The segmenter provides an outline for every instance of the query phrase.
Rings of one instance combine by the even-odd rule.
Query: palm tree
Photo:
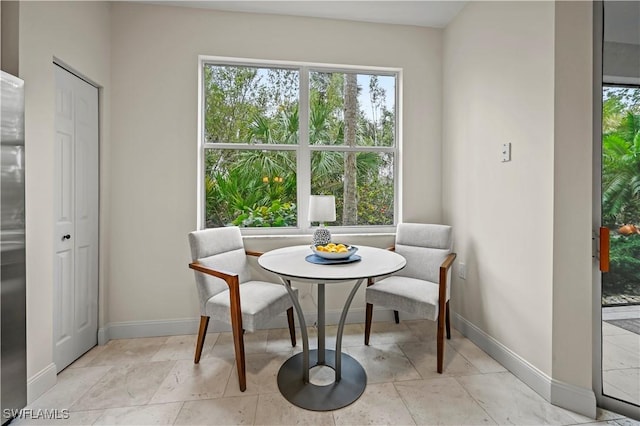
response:
[[[344,155],[344,172],[343,225],[356,225],[358,209],[357,204],[357,179],[356,152],[346,152]],[[358,113],[357,90],[357,74],[345,74],[345,80],[344,113],[344,141],[346,146],[355,147],[357,138]]]
[[[603,175],[602,182],[603,216],[604,222],[610,225],[628,223],[637,223],[640,219],[640,116],[628,111],[622,118],[615,130],[605,134],[603,138]]]

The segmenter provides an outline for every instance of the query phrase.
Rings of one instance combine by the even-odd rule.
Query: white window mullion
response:
[[[385,147],[363,146],[357,146],[353,147],[342,145],[313,145],[308,148],[312,151],[320,151],[353,152],[370,152],[391,153],[395,153],[396,149],[395,147]]]
[[[196,229],[204,229],[206,220],[206,192],[204,183],[205,167],[205,154],[204,115],[205,107],[203,59],[199,56],[198,65],[198,112],[197,123],[198,127],[197,160],[197,194]]]
[[[276,151],[290,151],[297,150],[297,146],[288,144],[253,144],[231,143],[208,143],[204,144],[204,149],[216,149],[220,150],[224,149],[243,150],[256,150],[267,151],[271,150]]]
[[[308,201],[311,194],[310,182],[311,180],[311,157],[309,149],[309,113],[310,109],[309,104],[309,69],[306,67],[301,67],[299,74],[300,81],[299,88],[299,147],[297,155],[297,195],[298,227],[304,232],[310,232],[310,224],[308,220]]]
[[[394,177],[394,226],[402,222],[402,172],[403,168],[402,163],[403,137],[401,124],[403,119],[402,110],[403,100],[402,96],[403,92],[403,80],[402,71],[398,71],[395,78],[396,82],[395,103],[396,107],[395,128],[395,144],[394,165],[393,169]]]

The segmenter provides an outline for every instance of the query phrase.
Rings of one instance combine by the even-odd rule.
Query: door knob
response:
[[[68,240],[71,239],[71,235],[69,234],[67,234],[62,237],[63,242],[64,240]]]

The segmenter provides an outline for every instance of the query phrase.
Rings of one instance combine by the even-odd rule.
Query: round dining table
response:
[[[348,259],[329,261],[316,257],[308,245],[281,248],[267,252],[258,258],[259,265],[266,270],[278,275],[282,281],[290,296],[299,320],[303,346],[303,351],[290,357],[280,368],[277,379],[280,392],[288,401],[299,407],[316,411],[325,411],[334,410],[349,405],[359,398],[366,388],[367,378],[364,369],[357,360],[341,352],[343,331],[348,311],[356,292],[364,280],[391,274],[400,270],[407,264],[405,258],[393,251],[365,246],[358,246],[358,251]],[[344,304],[338,325],[335,351],[325,347],[325,285],[356,281]],[[305,318],[296,294],[291,289],[291,281],[316,283],[318,288],[317,308],[318,350],[310,350]],[[310,382],[309,369],[318,366],[327,366],[335,371],[333,383],[319,385]]]

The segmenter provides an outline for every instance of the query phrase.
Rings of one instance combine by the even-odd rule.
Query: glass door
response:
[[[633,418],[640,420],[640,67],[637,62],[640,55],[640,1],[594,1],[594,146],[594,238],[597,242],[594,269],[594,384],[598,405]]]
[[[602,391],[605,396],[640,406],[640,85],[603,84],[602,94],[602,185],[601,196],[602,226],[606,228],[603,240],[609,239],[609,265],[602,274]]]

